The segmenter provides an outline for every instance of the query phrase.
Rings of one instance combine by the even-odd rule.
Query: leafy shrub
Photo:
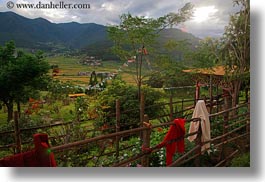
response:
[[[83,88],[78,86],[74,86],[73,84],[69,82],[65,82],[65,83],[61,81],[57,80],[52,80],[49,84],[47,88],[48,94],[46,96],[46,100],[56,101],[57,100],[63,99],[68,97],[68,94],[83,93],[85,93],[84,92]]]
[[[113,80],[111,85],[110,85],[103,91],[98,95],[98,101],[101,107],[97,107],[97,112],[101,115],[105,115],[105,117],[100,119],[102,120],[95,123],[97,127],[102,126],[102,124],[115,125],[115,117],[107,117],[106,115],[111,113],[115,113],[116,107],[115,109],[116,100],[118,99],[120,100],[121,120],[122,129],[127,129],[139,126],[140,115],[139,112],[139,107],[138,90],[136,86],[128,85],[122,80],[118,78]],[[162,93],[148,87],[142,86],[142,90],[145,96],[145,106],[153,105],[158,102],[159,98],[161,98]],[[145,110],[145,114],[152,116],[159,114],[159,107],[152,107]],[[104,123],[101,123],[103,119]]]
[[[250,153],[248,153],[250,152],[246,153],[238,157],[234,158],[231,162],[231,167],[250,167]]]
[[[164,84],[165,80],[164,82],[164,78],[163,78],[161,73],[159,72],[155,72],[157,73],[152,74],[147,81],[145,81],[146,84],[153,88],[162,88]]]

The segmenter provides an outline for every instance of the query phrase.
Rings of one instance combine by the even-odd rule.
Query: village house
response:
[[[96,58],[92,56],[88,56],[79,61],[80,64],[91,66],[102,66],[102,60],[100,59],[96,59]]]

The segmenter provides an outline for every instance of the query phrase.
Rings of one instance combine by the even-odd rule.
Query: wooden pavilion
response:
[[[215,85],[217,92],[217,97],[223,97],[225,102],[227,102],[225,105],[232,101],[231,96],[231,92],[229,93],[232,89],[233,84],[233,80],[229,81],[228,82],[225,78],[226,76],[233,75],[234,70],[230,70],[228,74],[227,75],[227,70],[225,66],[215,66],[217,67],[207,68],[196,68],[187,70],[183,70],[183,72],[192,74],[192,78],[196,83],[195,100],[197,100],[201,99],[200,96],[200,87],[204,86],[208,86],[209,87],[210,107],[210,113],[212,110],[213,102],[217,100],[217,102],[219,98],[213,98],[213,88]],[[222,93],[218,94],[218,89],[220,88],[222,89]],[[246,97],[246,101],[248,101],[248,97]]]

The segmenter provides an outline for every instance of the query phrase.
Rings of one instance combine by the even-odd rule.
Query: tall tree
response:
[[[249,82],[250,78],[250,0],[234,0],[235,5],[241,7],[240,11],[231,16],[229,24],[226,27],[225,32],[221,40],[221,59],[227,67],[227,77],[229,85],[228,86],[228,90],[232,97],[232,105],[235,106],[238,102],[238,98],[240,89],[242,85],[242,82],[246,81]]]
[[[168,27],[171,27],[180,23],[184,22],[190,18],[193,12],[193,6],[191,3],[187,3],[184,7],[180,9],[178,13],[170,13],[162,17],[156,19],[136,16],[132,16],[130,13],[121,15],[120,17],[121,21],[120,25],[116,26],[110,26],[108,29],[110,39],[114,41],[114,45],[113,49],[116,55],[122,60],[127,60],[136,57],[136,81],[138,88],[138,96],[140,96],[142,82],[143,80],[142,69],[143,61],[150,53],[153,46],[157,37],[162,30]]]
[[[223,64],[226,70],[226,74],[224,80],[224,88],[228,91],[232,98],[232,106],[236,106],[238,103],[239,93],[242,85],[249,86],[250,74],[250,5],[249,0],[234,0],[234,5],[240,7],[239,11],[232,15],[231,15],[229,23],[225,28],[225,32],[220,39],[216,39],[208,38],[203,40],[197,49],[192,55],[192,58],[196,60],[196,67],[212,67],[218,64]]]
[[[192,61],[192,66],[196,67],[197,68],[211,68],[215,66],[219,62],[219,50],[220,52],[219,43],[219,39],[211,38],[212,37],[208,37],[202,40],[201,40],[199,44],[194,51],[190,52],[190,53],[185,55],[185,58]]]
[[[35,55],[31,55],[20,51],[16,51],[14,42],[10,42],[6,43],[6,45],[0,48],[0,99],[6,106],[8,110],[8,115],[7,119],[9,122],[12,118],[13,112],[13,105],[15,101],[18,105],[19,110],[20,103],[26,98],[24,97],[29,97],[32,92],[44,87],[47,82],[47,75],[49,68],[48,62],[45,62],[42,55],[38,53]]]

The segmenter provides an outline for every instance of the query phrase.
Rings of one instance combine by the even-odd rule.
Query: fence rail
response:
[[[77,147],[81,145],[85,145],[94,142],[101,140],[112,138],[124,136],[126,134],[130,134],[137,133],[145,131],[151,131],[154,129],[159,127],[172,125],[175,123],[171,122],[167,122],[169,123],[164,123],[147,127],[142,127],[130,130],[113,133],[106,135],[97,137],[90,139],[84,140],[79,142],[75,142],[70,144],[54,147],[51,149],[54,151],[66,150],[72,148]],[[179,158],[175,161],[169,166],[178,166],[184,163],[197,158],[198,156],[202,155],[201,151],[201,147],[202,143],[197,145],[192,149]],[[114,167],[119,166],[125,166],[132,162],[140,160],[144,157],[149,156],[152,152],[156,152],[159,148],[156,146],[149,148],[149,151],[142,151],[138,154],[127,159],[119,162],[112,165],[110,165]],[[232,130],[220,136],[215,137],[211,140],[204,143],[203,144],[211,142],[212,143],[216,141],[224,138],[245,128],[250,123],[243,125]],[[249,135],[249,133],[245,133],[245,134],[240,135],[218,143],[216,143],[216,147],[219,147],[227,143],[243,137]],[[226,110],[215,114],[210,115],[210,117],[216,117],[224,114],[225,113],[230,112],[234,110],[242,107],[247,105],[241,105],[241,106],[231,109]],[[199,118],[195,118],[187,121],[193,122],[201,120]],[[197,134],[199,133],[197,132],[185,135],[185,138],[192,135]],[[189,155],[191,154],[199,150],[200,151],[191,156]],[[182,138],[178,138],[173,141],[181,140],[180,139]],[[243,120],[246,121],[247,119]]]
[[[120,147],[121,139],[125,137],[137,134],[141,139],[145,147],[149,148],[149,151],[143,151],[139,149],[140,152],[134,156],[132,156],[128,159],[121,161],[117,161],[113,164],[108,164],[111,166],[125,166],[132,162],[141,160],[143,166],[149,166],[149,158],[151,154],[159,150],[159,146],[150,146],[150,136],[152,132],[155,132],[154,128],[167,127],[174,124],[172,121],[173,115],[181,113],[181,116],[187,116],[183,113],[194,109],[194,105],[190,105],[195,100],[182,100],[173,102],[171,98],[169,103],[161,103],[150,106],[144,107],[144,99],[141,103],[140,108],[121,111],[119,101],[116,102],[116,111],[114,115],[108,115],[114,117],[115,115],[116,124],[108,128],[108,130],[114,130],[114,133],[107,134],[85,139],[81,141],[77,141],[62,145],[51,147],[51,150],[55,153],[65,152],[74,148],[81,148],[85,146],[99,141],[110,140],[110,139],[114,141],[115,147],[111,152],[103,153],[98,157],[106,156],[115,154],[116,158],[118,158],[121,151],[129,149],[136,146],[135,145],[124,147]],[[244,107],[248,109],[249,103],[245,103],[233,108],[220,111],[217,108],[218,113],[210,113],[210,121],[218,117],[222,118],[221,123],[211,123],[211,127],[215,127],[219,126],[223,127],[223,134],[215,137],[207,142],[215,143],[215,146],[223,148],[225,144],[246,136],[249,136],[250,113],[248,112],[227,118],[227,115],[232,112]],[[18,128],[18,118],[15,116],[15,129],[10,131],[4,131],[0,132],[0,135],[14,134],[15,138],[15,143],[0,146],[0,149],[4,149],[15,148],[17,153],[21,153],[21,145],[30,143],[32,141],[21,141],[21,134],[30,131],[42,129],[48,129],[72,124],[75,122],[64,122],[26,128]],[[168,117],[170,122],[153,125],[141,125],[137,128],[121,131],[121,127],[127,125],[120,123],[121,115],[130,112],[138,110],[142,115],[140,123],[149,123],[149,120],[154,119],[158,119],[161,117]],[[171,164],[170,166],[178,166],[195,159],[202,155],[201,150],[202,143],[198,140],[194,148],[184,154]],[[150,119],[143,113],[148,109],[153,107],[168,107],[169,113]],[[174,112],[173,107],[174,104],[181,104],[182,110]],[[97,128],[85,130],[86,132],[105,131],[106,129]],[[66,135],[50,136],[52,140],[66,137]],[[245,129],[245,133],[228,138],[229,136]],[[188,122],[200,122],[200,118],[194,118],[192,119],[187,119]],[[214,103],[216,104],[210,103],[206,104],[211,107],[216,106],[218,107],[219,99]],[[194,132],[196,133],[186,134],[184,138],[196,134],[200,136],[200,132]],[[189,103],[189,107],[187,108],[183,107],[185,102]],[[225,163],[225,159],[224,159],[216,166],[219,166]],[[178,138],[171,142],[177,141],[183,138]],[[94,157],[92,156],[87,159],[91,160]],[[243,117],[247,117],[239,120],[237,119]],[[199,165],[197,160],[196,165]],[[215,142],[222,140],[218,143]]]

